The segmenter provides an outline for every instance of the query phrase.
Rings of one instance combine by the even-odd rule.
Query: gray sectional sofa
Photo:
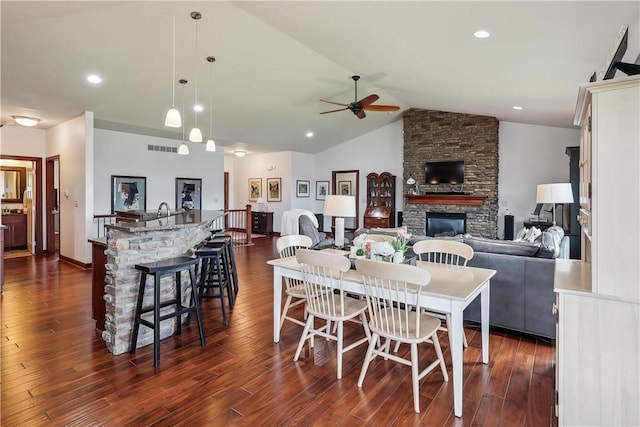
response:
[[[507,329],[550,339],[555,339],[555,318],[552,312],[552,306],[555,300],[553,281],[556,256],[564,257],[564,252],[568,250],[568,237],[562,236],[559,247],[546,246],[541,239],[537,242],[518,242],[494,240],[474,237],[465,234],[447,238],[465,242],[474,248],[474,257],[468,262],[469,266],[493,269],[498,272],[491,281],[490,300],[490,326]],[[467,323],[480,323],[480,301],[476,300],[465,309],[464,318]],[[368,233],[394,234],[386,231],[362,229],[355,234]],[[427,238],[423,236],[413,236],[412,243]]]

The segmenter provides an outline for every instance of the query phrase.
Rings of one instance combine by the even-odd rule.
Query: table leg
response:
[[[451,317],[451,325],[448,325],[448,332],[450,339],[450,349],[452,361],[453,371],[454,410],[454,414],[457,418],[462,416],[463,400],[463,340],[462,336],[463,330],[463,310],[462,306],[454,304],[452,308]]]
[[[274,342],[278,343],[280,339],[281,306],[282,290],[282,276],[279,267],[274,267],[273,286],[273,292],[274,290],[273,299],[273,328]]]
[[[484,364],[489,364],[489,318],[490,304],[489,306],[490,298],[490,285],[488,282],[481,292],[481,323],[482,345],[482,359]]]

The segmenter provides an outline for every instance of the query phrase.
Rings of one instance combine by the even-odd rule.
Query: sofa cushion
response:
[[[464,238],[464,242],[472,247],[476,252],[495,253],[501,254],[522,256],[535,257],[540,249],[541,244],[538,242],[520,242],[497,240],[467,235]]]

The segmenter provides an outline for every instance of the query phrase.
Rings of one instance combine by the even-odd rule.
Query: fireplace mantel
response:
[[[458,194],[448,194],[428,193],[426,194],[421,194],[417,195],[413,194],[407,194],[406,196],[409,204],[429,204],[452,205],[465,205],[482,206],[487,196],[474,194],[466,194],[462,193]]]

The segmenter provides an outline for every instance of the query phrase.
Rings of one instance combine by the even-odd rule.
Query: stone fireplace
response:
[[[403,119],[404,140],[402,189],[405,195],[403,205],[403,224],[407,226],[410,233],[423,236],[426,231],[426,213],[443,213],[464,214],[466,218],[466,232],[476,236],[496,238],[497,228],[498,194],[498,135],[499,121],[493,117],[436,111],[412,108],[404,112]],[[465,162],[464,184],[425,184],[425,162],[442,161],[461,161]],[[412,186],[405,184],[409,176],[415,179],[421,194],[417,196],[406,195]]]

